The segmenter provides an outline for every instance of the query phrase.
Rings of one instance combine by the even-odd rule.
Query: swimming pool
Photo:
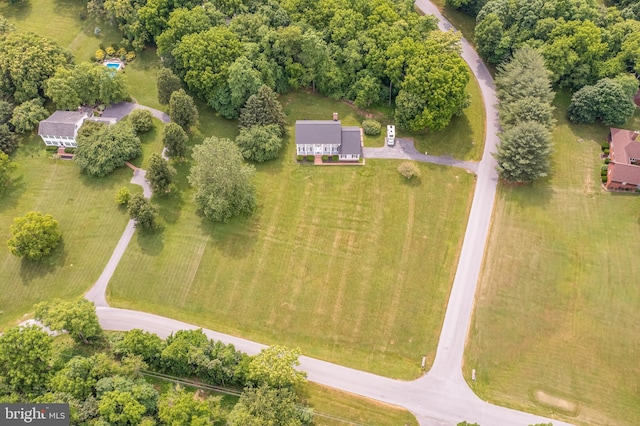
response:
[[[108,62],[104,64],[109,68],[113,69],[116,71],[118,71],[122,66],[122,64],[118,62]]]

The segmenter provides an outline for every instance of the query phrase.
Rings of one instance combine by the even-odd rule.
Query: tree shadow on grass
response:
[[[0,213],[7,209],[15,206],[20,198],[25,192],[27,188],[27,186],[22,176],[17,176],[19,177],[13,179],[6,189],[0,192]]]
[[[410,187],[420,187],[422,184],[421,177],[417,176],[411,177],[413,178],[408,179],[403,176],[399,175],[398,177],[398,181],[399,185],[404,185]]]
[[[164,247],[164,228],[160,228],[152,231],[146,231],[138,229],[136,231],[137,238],[137,242],[143,253],[150,256],[157,256],[163,251]]]
[[[33,10],[32,4],[28,1],[24,1],[11,5],[7,6],[2,9],[2,15],[9,20],[14,19],[18,21],[23,21],[29,18]]]
[[[154,203],[158,205],[159,209],[159,214],[162,219],[169,224],[173,224],[177,222],[181,216],[182,209],[185,203],[184,199],[181,192],[174,188],[172,191],[163,195],[153,199]]]
[[[252,252],[254,247],[258,240],[259,235],[258,230],[258,222],[255,216],[259,214],[259,206],[252,215],[244,215],[232,218],[227,223],[213,222],[201,215],[201,228],[203,232],[210,235],[210,240],[214,245],[218,247],[228,256],[235,258],[244,258]]]
[[[64,265],[68,253],[65,247],[64,236],[60,241],[58,245],[50,255],[40,260],[30,260],[23,258],[21,259],[20,270],[20,276],[23,285],[27,286],[35,279],[39,279],[53,273],[55,270]]]

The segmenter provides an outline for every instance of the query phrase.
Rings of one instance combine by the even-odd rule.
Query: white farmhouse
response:
[[[343,127],[335,114],[333,120],[297,120],[295,126],[295,138],[297,151],[297,155],[312,155],[316,156],[327,155],[339,155],[339,161],[357,161],[362,157],[363,135],[361,128],[357,127]]]
[[[82,111],[56,111],[46,119],[39,123],[38,134],[47,146],[53,146],[76,147],[76,138],[78,130],[84,121],[90,115],[86,112]]]

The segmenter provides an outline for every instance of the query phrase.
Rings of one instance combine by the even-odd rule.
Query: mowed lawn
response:
[[[126,185],[131,178],[131,169],[122,168],[107,178],[98,179],[90,178],[80,174],[79,167],[71,161],[53,160],[50,153],[45,152],[44,145],[38,137],[31,137],[12,159],[20,166],[15,174],[16,182],[0,196],[0,330],[17,323],[22,316],[30,311],[32,304],[57,297],[68,298],[80,296],[95,282],[108,260],[129,219],[123,209],[119,210],[114,201],[115,192],[120,187]],[[15,217],[24,215],[33,210],[52,214],[59,222],[63,241],[52,256],[40,262],[24,261],[10,254],[5,243],[11,237],[10,228]]]
[[[151,311],[268,344],[277,343],[299,347],[307,355],[390,376],[404,378],[418,377],[422,355],[433,358],[470,204],[474,177],[461,170],[423,164],[421,181],[406,184],[397,172],[398,161],[367,160],[366,166],[336,167],[315,167],[296,163],[291,128],[282,158],[257,167],[258,209],[251,217],[236,218],[225,224],[213,224],[197,216],[186,179],[189,163],[178,164],[180,191],[157,200],[164,227],[159,233],[135,236],[108,289],[110,302],[117,306]],[[319,118],[323,98],[299,94],[282,98],[292,123],[298,118]],[[339,110],[344,124],[356,123],[359,117]],[[324,111],[330,113],[341,105],[324,105]]]
[[[554,134],[553,177],[531,186],[507,187],[500,185],[485,265],[479,287],[464,369],[468,380],[472,367],[477,370],[477,382],[468,381],[479,396],[492,402],[547,415],[557,415],[572,423],[594,425],[640,425],[640,313],[640,289],[638,285],[640,242],[640,198],[636,195],[610,194],[600,188],[600,146],[609,131],[603,126],[570,126],[559,111],[559,124]],[[640,110],[625,128],[640,129]],[[560,96],[560,112],[568,105],[567,96]]]

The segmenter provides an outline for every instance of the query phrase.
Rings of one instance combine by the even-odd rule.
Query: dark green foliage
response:
[[[376,136],[380,134],[381,132],[381,123],[375,120],[364,120],[362,123],[362,127],[366,135]]]
[[[164,129],[162,138],[163,144],[166,149],[166,155],[173,158],[178,158],[186,156],[186,144],[188,140],[188,136],[181,126],[175,123],[168,123]]]
[[[327,155],[323,155],[322,157],[322,161],[324,162],[328,161],[329,156]]]
[[[313,155],[306,155],[305,158],[306,161],[313,162],[315,158]]]
[[[198,119],[198,112],[192,97],[187,94],[182,88],[172,93],[169,104],[169,113],[171,120],[182,127],[186,132]]]
[[[551,137],[549,131],[544,125],[534,122],[526,122],[515,125],[500,135],[501,141],[496,154],[494,155],[498,162],[497,169],[503,179],[509,182],[529,182],[548,175],[550,166],[549,159],[551,148]]]
[[[459,423],[458,422],[457,426],[481,426],[477,423],[470,423],[466,421],[464,421]]]
[[[150,367],[156,369],[160,368],[160,360],[162,351],[165,347],[165,343],[157,335],[137,329],[133,329],[125,333],[122,339],[116,342],[113,346],[113,350],[116,355],[123,357],[132,355],[141,357],[144,362]]]
[[[180,376],[195,376],[207,383],[215,384],[243,386],[245,382],[245,373],[247,358],[245,354],[235,350],[234,345],[226,345],[221,342],[209,339],[201,330],[183,330],[171,335],[166,339],[166,345],[161,354],[161,360],[164,370],[169,373]]]
[[[193,148],[193,156],[195,163],[188,178],[189,182],[196,190],[194,198],[206,218],[215,221],[226,222],[232,217],[253,212],[256,204],[256,190],[251,180],[255,172],[254,167],[244,164],[242,155],[238,147],[231,140],[212,137],[204,140],[202,144]]]
[[[129,120],[135,132],[138,134],[150,131],[153,126],[152,115],[149,110],[139,108],[132,111],[128,117]]]
[[[524,47],[516,52],[510,62],[499,65],[495,80],[497,95],[500,100],[499,113],[501,127],[505,130],[524,121],[536,121],[551,129],[554,123],[553,114],[554,108],[552,104],[554,93],[551,88],[549,73],[545,67],[543,58],[539,52],[528,47]]]
[[[158,99],[161,104],[168,104],[170,100],[172,93],[180,89],[181,89],[181,82],[179,78],[175,75],[171,69],[167,68],[163,68],[158,71],[157,77]]]
[[[606,183],[608,179],[606,175],[602,175],[601,178],[602,183]]]
[[[15,107],[12,103],[4,100],[0,99],[0,125],[8,123],[12,116],[14,107]]]
[[[304,156],[302,155],[297,155],[297,161],[299,161],[299,162],[304,160]]]
[[[16,150],[19,145],[19,140],[17,135],[9,129],[9,127],[5,124],[0,124],[0,151],[1,151],[8,155],[12,154]]]
[[[246,103],[249,98],[257,93],[259,89],[263,84],[261,75],[259,71],[255,69],[251,61],[245,56],[241,56],[229,66],[228,74],[229,73],[228,83],[230,94],[230,106],[228,114],[222,114],[227,118],[237,118],[240,110]]]
[[[178,388],[170,391],[162,396],[158,405],[158,417],[163,424],[172,426],[191,425],[206,425],[221,424],[225,419],[225,415],[221,407],[221,396],[214,397],[210,396],[203,400],[195,398],[193,394],[186,392],[182,388]]]
[[[49,369],[49,360],[51,356],[51,337],[37,325],[33,325],[25,327],[15,327],[7,329],[0,337],[0,376],[5,385],[12,391],[17,393],[30,394],[42,389],[48,381]]]
[[[598,81],[597,85],[591,86],[585,86],[574,94],[567,112],[569,119],[575,123],[592,123],[599,119],[604,125],[623,125],[634,114],[636,107],[633,101],[633,96],[637,90],[638,84],[636,79],[635,85],[629,84],[629,80],[622,80],[605,78]]]
[[[120,122],[112,126],[97,125],[87,122],[81,128],[77,137],[77,146],[74,159],[83,172],[92,176],[101,177],[105,176],[117,168],[123,166],[125,162],[139,156],[142,152],[140,140],[131,126],[125,122]]]
[[[255,126],[262,126],[274,124],[279,126],[282,134],[284,133],[286,124],[286,118],[276,94],[272,89],[265,85],[259,88],[257,93],[249,97],[244,107],[240,112],[239,121],[240,128],[249,128]]]
[[[109,104],[121,102],[128,98],[128,91],[124,75],[100,64],[84,62],[72,68],[58,68],[54,76],[45,82],[45,93],[56,105],[57,109],[73,110],[82,105]]]
[[[158,195],[162,195],[168,191],[175,175],[176,171],[169,163],[158,154],[154,152],[150,159],[149,166],[146,174],[146,178],[149,182],[153,192]]]
[[[133,379],[120,376],[106,377],[99,380],[95,385],[96,395],[101,400],[105,395],[115,391],[125,393],[130,395],[145,408],[145,414],[154,414],[156,410],[159,395],[152,385],[141,379]]]
[[[0,151],[0,194],[11,184],[12,180],[12,174],[16,167],[16,166],[4,152]]]
[[[0,35],[0,85],[0,91],[14,97],[15,103],[21,103],[38,97],[42,94],[43,84],[49,77],[53,76],[57,68],[73,64],[73,57],[64,49],[57,45],[54,41],[30,32],[10,32],[4,35]]]
[[[43,107],[41,98],[36,98],[22,103],[14,108],[10,124],[14,127],[16,132],[21,133],[29,132],[37,127],[38,123],[49,115],[48,111]]]
[[[609,164],[610,162],[610,158],[605,158],[604,162],[605,164]]]
[[[339,159],[339,155],[333,155],[332,158],[333,161],[338,161]]]
[[[610,151],[609,149],[606,149],[603,151],[605,155],[609,155]]]
[[[87,344],[98,339],[102,336],[102,329],[99,323],[94,304],[86,299],[82,298],[74,301],[65,301],[58,299],[48,302],[42,302],[34,306],[35,318],[51,329],[58,331],[66,331],[78,343],[82,343]]]
[[[145,198],[141,194],[136,194],[129,200],[128,207],[128,212],[131,219],[135,221],[135,227],[144,230],[153,230],[158,228],[157,218],[158,216],[157,209]]]
[[[282,144],[282,139],[281,128],[274,123],[269,125],[259,125],[248,128],[242,128],[238,136],[235,141],[245,159],[258,162],[264,162],[276,158],[280,152]]]
[[[274,389],[266,387],[258,388],[246,388],[243,392],[238,403],[234,407],[228,418],[228,424],[231,426],[237,426],[270,424],[289,425],[309,425],[313,423],[313,409],[303,406],[294,392],[288,389]]]
[[[7,243],[9,250],[13,255],[31,260],[39,260],[49,255],[58,245],[62,237],[59,227],[59,223],[49,214],[43,214],[39,212],[31,211],[24,216],[15,218],[11,230],[12,237]]]

